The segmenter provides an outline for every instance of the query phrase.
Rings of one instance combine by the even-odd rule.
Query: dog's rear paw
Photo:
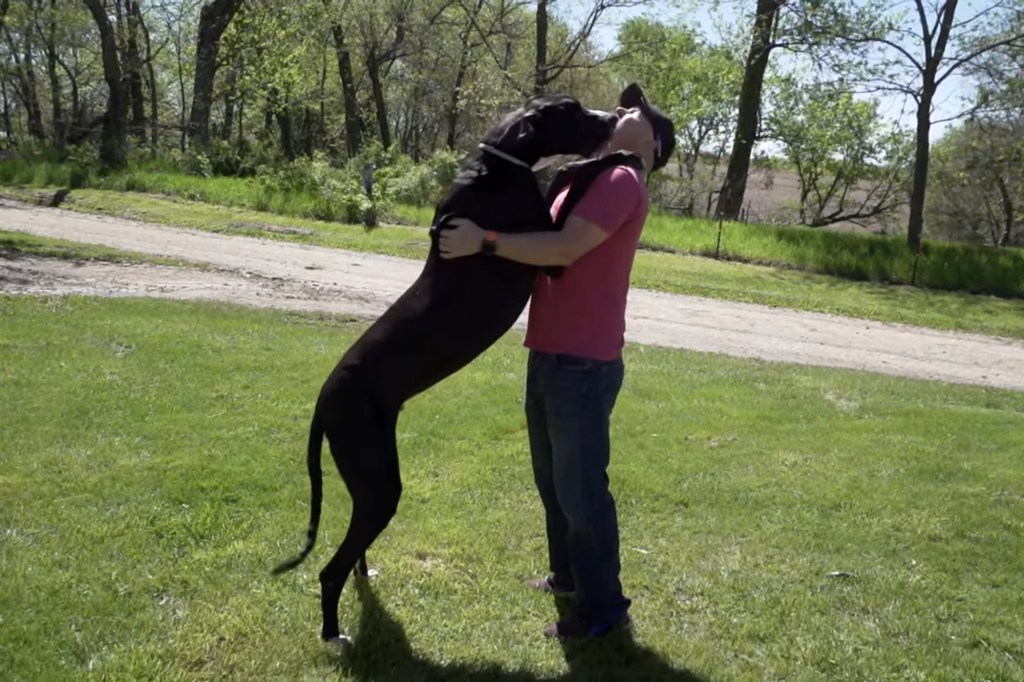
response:
[[[342,650],[354,644],[352,638],[347,635],[340,634],[325,640],[325,644],[332,649]]]

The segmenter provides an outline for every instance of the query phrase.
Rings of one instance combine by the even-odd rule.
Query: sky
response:
[[[741,22],[749,30],[750,17],[743,17],[741,13],[752,12],[755,3],[751,0],[725,0],[712,10],[711,3],[694,1],[697,8],[685,11],[680,10],[681,3],[668,0],[653,0],[647,6],[609,11],[596,28],[592,38],[601,50],[612,50],[616,44],[616,35],[621,24],[630,18],[647,15],[665,23],[695,23],[710,40],[717,35],[715,24],[735,25]],[[931,140],[937,140],[955,121],[941,121],[959,114],[963,109],[963,100],[971,95],[973,87],[967,80],[954,75],[940,87],[934,108]],[[882,115],[895,125],[912,128],[914,124],[914,103],[904,96],[893,94],[876,95]],[[595,0],[556,0],[552,3],[553,11],[577,25]],[[990,0],[961,0],[957,12],[957,19],[970,17],[981,8],[990,4]],[[921,52],[919,47],[911,53]]]

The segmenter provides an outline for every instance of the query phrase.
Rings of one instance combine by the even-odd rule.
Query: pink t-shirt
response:
[[[630,274],[636,249],[648,210],[648,198],[643,178],[637,170],[629,167],[615,167],[600,174],[576,206],[573,213],[601,228],[609,235],[607,239],[567,267],[560,278],[552,278],[542,273],[535,284],[530,306],[525,346],[535,351],[565,354],[606,361],[619,358],[624,345],[625,313]],[[569,191],[567,187],[554,201],[550,214],[555,217]]]

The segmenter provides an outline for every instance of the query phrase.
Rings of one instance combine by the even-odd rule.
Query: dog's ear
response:
[[[531,137],[535,131],[535,125],[540,117],[539,113],[535,110],[529,110],[512,122],[501,135],[497,144],[498,147],[513,147]]]

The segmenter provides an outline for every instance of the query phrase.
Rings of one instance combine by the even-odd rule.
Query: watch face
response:
[[[493,255],[496,250],[496,242],[484,239],[481,244],[480,252],[485,255]]]

